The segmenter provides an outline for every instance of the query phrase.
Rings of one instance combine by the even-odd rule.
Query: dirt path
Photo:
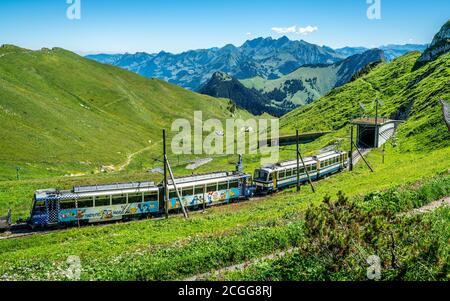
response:
[[[239,264],[227,267],[214,271],[208,273],[200,274],[186,279],[183,281],[204,281],[209,279],[212,277],[219,277],[224,274],[229,272],[240,271],[252,265],[268,260],[272,260],[286,256],[291,254],[300,249],[297,248],[292,248],[286,251],[282,251],[263,257],[255,259]],[[413,216],[419,214],[424,214],[432,212],[437,209],[446,206],[450,206],[450,196],[445,198],[438,201],[433,202],[425,206],[411,211],[402,216]]]
[[[433,202],[427,205],[420,208],[415,209],[405,214],[402,215],[406,216],[414,216],[416,215],[430,213],[441,207],[448,206],[450,207],[450,196],[445,198],[438,201]]]
[[[219,277],[225,273],[230,272],[243,270],[249,266],[267,260],[272,260],[286,256],[291,254],[298,250],[298,248],[292,248],[286,251],[282,251],[260,258],[252,260],[236,265],[231,266],[211,272],[198,275],[186,279],[183,281],[204,281],[209,279],[212,277]]]
[[[151,149],[153,147],[151,146],[144,148],[138,151],[128,155],[127,158],[126,162],[121,165],[117,168],[118,171],[122,171],[126,169],[125,168],[129,166],[134,158],[135,157],[140,154],[146,151]]]

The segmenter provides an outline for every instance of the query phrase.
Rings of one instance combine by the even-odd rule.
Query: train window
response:
[[[143,199],[142,198],[142,194],[129,194],[128,197],[128,203],[131,204],[142,203]],[[97,202],[96,200],[96,204],[97,206]]]
[[[256,170],[258,171],[255,171],[254,179],[256,180],[263,181],[267,181],[267,172],[260,170]]]
[[[317,171],[317,165],[315,164],[313,165],[312,166],[312,171]]]
[[[115,195],[117,196],[112,196],[112,205],[122,205],[127,203],[127,200],[126,195]]]
[[[93,206],[93,198],[82,198],[84,199],[79,199],[77,202],[78,208],[92,208]]]
[[[46,211],[46,202],[44,201],[36,201],[34,207],[34,212],[37,212],[42,213]]]
[[[110,196],[100,196],[95,198],[95,207],[110,206],[110,205],[111,199],[110,201]]]
[[[65,200],[60,202],[60,209],[62,210],[71,209],[75,209],[76,207],[76,205],[75,200]]]
[[[194,193],[197,194],[201,194],[206,193],[204,192],[205,188],[206,187],[200,186],[195,186],[195,188]]]
[[[279,179],[282,179],[286,177],[286,172],[284,171],[280,171],[279,174]]]
[[[231,181],[229,184],[230,189],[233,188],[239,188],[239,181]]]
[[[187,188],[183,188],[182,191],[182,196],[184,197],[189,196],[193,196],[193,189],[194,191],[193,187],[185,187]]]
[[[274,179],[274,175],[272,172],[269,176],[269,181],[272,181]]]
[[[158,194],[155,192],[150,192],[145,194],[144,195],[144,202],[153,202],[158,201]]]
[[[196,186],[195,189],[195,195],[205,194],[204,193],[204,186]]]
[[[286,171],[286,177],[291,177],[293,173],[292,169],[290,169]]]
[[[215,184],[208,184],[207,187],[207,192],[213,192],[217,191],[217,183],[213,183]]]
[[[178,195],[176,191],[174,190],[170,190],[169,193],[169,199],[178,198]]]
[[[219,183],[218,187],[218,191],[220,191],[227,190],[228,188],[228,182],[223,182]]]

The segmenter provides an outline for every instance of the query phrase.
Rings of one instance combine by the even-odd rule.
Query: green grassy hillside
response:
[[[380,256],[383,264],[382,280],[448,280],[449,249],[448,244],[449,210],[444,209],[410,219],[407,214],[416,209],[449,195],[450,137],[437,102],[438,98],[449,99],[449,55],[445,55],[415,71],[411,70],[420,54],[411,53],[388,64],[384,64],[353,82],[336,90],[309,106],[297,110],[281,119],[283,133],[292,133],[297,126],[302,132],[329,130],[333,133],[301,148],[305,152],[314,152],[339,138],[348,137],[349,121],[361,115],[358,103],[363,102],[368,106],[368,115],[373,114],[370,105],[375,98],[383,100],[382,115],[391,116],[408,115],[408,119],[400,128],[397,147],[387,143],[385,160],[382,164],[380,151],[373,151],[367,157],[376,172],[372,172],[363,164],[358,164],[353,173],[345,172],[315,183],[316,193],[312,193],[309,187],[302,187],[301,193],[289,190],[267,197],[210,209],[205,213],[193,212],[187,221],[178,216],[172,216],[167,220],[148,220],[130,223],[88,227],[11,240],[0,240],[0,278],[7,280],[68,280],[64,274],[68,256],[79,256],[82,264],[81,280],[178,280],[264,257],[275,252],[297,248],[297,252],[284,258],[249,266],[242,273],[225,275],[225,279],[266,280],[366,280],[367,256],[374,254]],[[71,179],[59,178],[4,182],[0,183],[0,213],[11,207],[15,217],[29,213],[32,190],[49,186],[60,187],[97,182],[113,182],[139,178],[146,175],[128,173]],[[334,197],[341,190],[356,207],[337,206],[337,212],[322,208],[314,209],[330,196]],[[246,156],[246,167],[249,172],[260,163],[258,157]],[[317,235],[312,235],[309,221],[324,221]],[[284,151],[281,156],[295,158],[295,152]],[[224,167],[227,163],[225,157],[213,167]],[[354,208],[368,210],[362,215]],[[332,257],[319,251],[332,251]],[[169,90],[172,86],[156,82]],[[338,223],[330,217],[335,212]],[[187,172],[175,169],[176,174]],[[392,246],[391,236],[397,242]]]
[[[171,123],[178,118],[193,119],[193,111],[202,110],[204,119],[212,117],[222,119],[231,117],[227,101],[197,94],[159,80],[148,79],[121,69],[89,60],[62,49],[44,49],[40,51],[31,51],[13,46],[5,45],[0,48],[0,143],[0,180],[15,178],[16,166],[22,167],[22,174],[25,178],[44,176],[98,172],[101,166],[119,166],[127,161],[128,156],[139,151],[149,154],[160,154],[161,128],[170,129]],[[240,110],[235,114],[250,117],[249,113]]]
[[[336,65],[329,65],[331,66],[313,67],[302,67],[291,73],[278,79],[272,80],[268,80],[258,77],[240,81],[248,88],[267,93],[273,93],[277,90],[287,90],[288,100],[297,106],[305,105],[313,100],[320,98],[322,95],[331,90],[336,83],[338,78]],[[290,83],[298,82],[299,81],[304,82],[305,86],[301,89],[295,88],[290,90]],[[313,85],[312,83],[312,79],[316,79]]]
[[[291,133],[297,128],[302,132],[334,130],[332,135],[323,138],[318,143],[332,142],[339,138],[347,138],[349,134],[349,123],[354,118],[364,116],[375,116],[374,99],[380,99],[386,104],[380,108],[380,115],[396,119],[407,116],[407,121],[401,126],[398,135],[398,144],[401,151],[424,151],[434,148],[444,148],[450,146],[450,134],[443,120],[441,108],[438,102],[438,98],[450,99],[450,54],[446,54],[414,71],[413,67],[420,55],[418,52],[412,52],[395,60],[391,63],[379,65],[373,71],[351,83],[334,90],[324,97],[310,105],[293,111],[281,119],[282,132]],[[360,107],[361,102],[367,107],[364,113]]]
[[[280,106],[284,108],[284,112],[288,112],[297,107],[309,104],[323,96],[334,88],[342,86],[351,81],[355,75],[368,68],[385,60],[384,51],[377,49],[373,49],[360,54],[354,55],[340,62],[328,65],[310,65],[301,67],[289,74],[277,79],[269,80],[259,77],[243,80],[240,81],[248,88],[256,91],[266,98],[272,100],[272,105],[276,106]]]

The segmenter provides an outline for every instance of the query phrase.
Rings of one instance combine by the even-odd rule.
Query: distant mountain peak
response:
[[[385,59],[384,52],[379,49],[372,49],[361,54],[357,54],[337,63],[331,64],[319,64],[303,66],[293,72],[278,79],[271,80],[267,80],[258,76],[253,78],[240,81],[226,73],[218,71],[214,73],[209,81],[200,89],[200,93],[209,95],[215,97],[232,99],[238,106],[246,109],[254,114],[258,115],[264,112],[277,116],[282,115],[292,110],[297,106],[307,104],[315,100],[335,87],[339,87],[347,83],[353,79],[355,75],[368,68],[368,66],[372,67]]]
[[[231,76],[226,73],[221,71],[216,71],[212,76],[212,80],[229,81],[233,80],[233,78]]]
[[[158,54],[132,55],[118,55],[114,56],[102,55],[92,55],[86,57],[105,63],[111,64],[137,73],[146,77],[155,77],[192,90],[198,90],[217,71],[222,71],[237,79],[246,79],[258,76],[267,79],[276,79],[292,72],[301,66],[309,64],[331,64],[341,61],[344,57],[333,50],[320,47],[320,46],[296,40],[291,40],[284,36],[277,39],[270,37],[262,37],[247,41],[240,47],[229,44],[221,48],[216,48],[193,50],[177,54],[162,52]]]

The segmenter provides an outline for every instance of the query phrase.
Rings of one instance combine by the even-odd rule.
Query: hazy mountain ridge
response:
[[[390,45],[385,45],[376,48],[383,50],[388,61],[392,61],[392,60],[409,52],[416,51],[423,52],[427,48],[427,44],[411,44],[399,45],[394,44]],[[344,56],[348,57],[357,54],[361,54],[369,50],[369,48],[363,47],[345,47],[341,48],[335,49],[336,52]]]
[[[302,41],[293,41],[285,37],[274,39],[270,38],[259,38],[245,42],[242,46],[238,47],[230,44],[220,48],[193,50],[177,54],[162,52],[155,54],[140,53],[111,55],[103,54],[86,56],[87,58],[114,65],[134,72],[147,77],[155,77],[181,86],[193,90],[197,90],[210,79],[213,74],[218,71],[224,72],[238,79],[245,79],[259,76],[268,79],[275,79],[290,73],[303,65],[308,64],[335,63],[345,58],[328,47],[322,47]]]
[[[378,49],[374,49],[361,54],[354,55],[340,62],[328,65],[324,64],[316,65],[306,65],[287,75],[275,80],[267,80],[260,77],[239,81],[235,78],[222,73],[216,73],[198,92],[216,97],[232,99],[237,105],[248,110],[254,114],[261,114],[261,112],[267,112],[274,115],[280,116],[292,110],[297,107],[310,103],[324,95],[334,88],[339,87],[349,82],[355,76],[369,65],[379,63],[385,60],[384,52]]]

